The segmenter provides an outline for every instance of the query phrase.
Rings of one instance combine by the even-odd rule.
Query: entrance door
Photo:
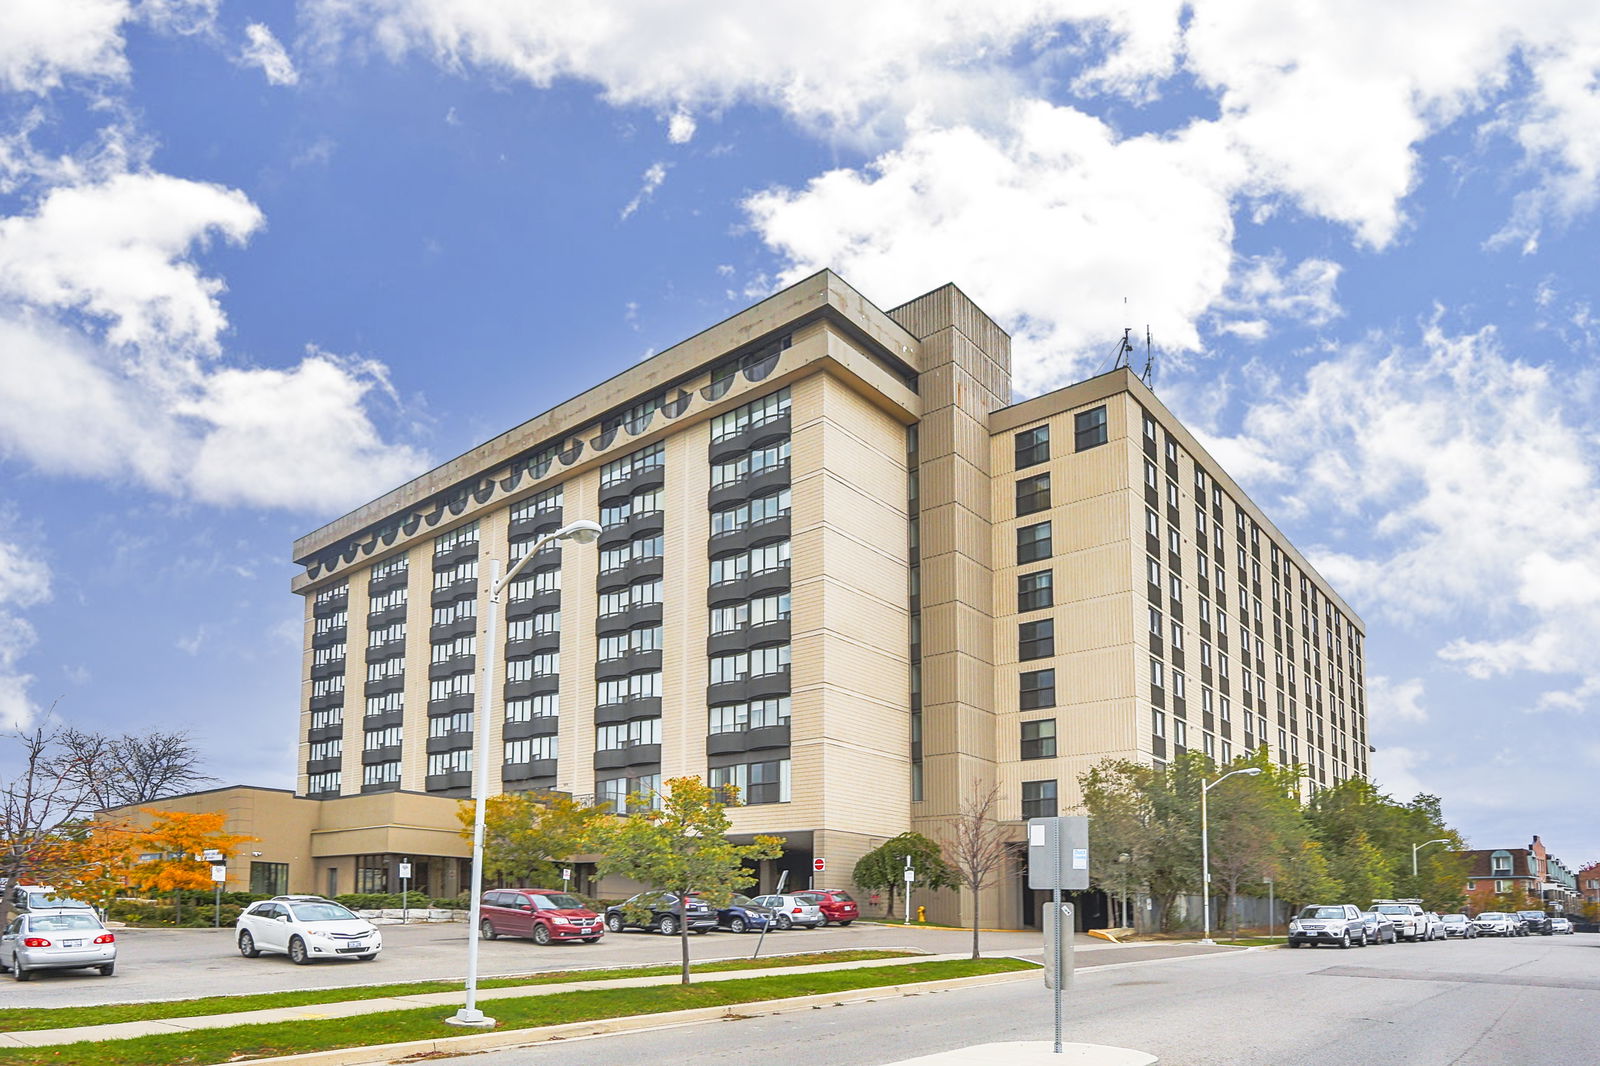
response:
[[[326,872],[327,887],[326,896],[330,899],[335,898],[338,894],[338,869],[335,867],[329,867]]]

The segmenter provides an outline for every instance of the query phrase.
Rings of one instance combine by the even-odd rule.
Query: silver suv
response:
[[[1306,907],[1289,922],[1288,946],[1295,949],[1306,943],[1314,947],[1320,944],[1336,945],[1341,948],[1349,948],[1353,944],[1364,947],[1368,944],[1367,927],[1362,912],[1355,905],[1312,905]]]

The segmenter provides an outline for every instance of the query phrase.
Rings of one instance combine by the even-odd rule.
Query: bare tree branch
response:
[[[971,795],[964,801],[958,814],[941,839],[950,864],[956,872],[958,880],[972,895],[972,958],[979,958],[980,919],[979,914],[981,894],[1004,870],[1010,859],[1007,829],[993,816],[999,797],[999,786],[993,786],[986,793]]]

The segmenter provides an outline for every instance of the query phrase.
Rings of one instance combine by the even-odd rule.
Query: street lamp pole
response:
[[[1208,785],[1202,776],[1201,811],[1202,831],[1203,937],[1200,944],[1213,944],[1210,933],[1209,887],[1211,878],[1209,862],[1207,795],[1211,789],[1229,777],[1236,775],[1257,776],[1263,771],[1258,767],[1248,767],[1230,771]]]
[[[1417,855],[1421,848],[1433,844],[1446,844],[1451,842],[1447,839],[1441,838],[1412,845],[1412,852],[1413,878],[1417,878],[1419,875]]]
[[[491,1029],[496,1022],[476,1008],[479,946],[479,925],[481,909],[486,803],[489,781],[487,752],[493,671],[493,654],[496,636],[497,608],[504,589],[545,546],[556,541],[569,539],[579,543],[591,543],[602,533],[602,527],[594,521],[579,520],[539,538],[503,578],[499,576],[500,562],[495,558],[487,606],[485,634],[481,647],[482,668],[477,700],[473,752],[475,810],[473,828],[471,891],[469,904],[468,959],[465,1002],[456,1014],[444,1020],[450,1025]]]

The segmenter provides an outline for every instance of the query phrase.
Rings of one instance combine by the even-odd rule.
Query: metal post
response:
[[[1063,924],[1062,891],[1058,884],[1053,890],[1054,925],[1055,935],[1053,944],[1055,977],[1053,993],[1054,1003],[1054,1054],[1063,1054],[1062,1036],[1063,1020],[1062,986],[1065,981],[1062,956]],[[1059,861],[1055,866],[1059,869]]]
[[[1275,912],[1274,889],[1275,887],[1273,879],[1269,878],[1265,880],[1269,891],[1269,937],[1275,936]]]
[[[1212,944],[1210,933],[1209,888],[1211,877],[1209,862],[1207,807],[1207,793],[1209,788],[1202,777],[1201,806],[1202,838],[1202,879],[1203,901],[1203,937],[1200,944]]]
[[[473,744],[475,812],[471,867],[471,885],[469,902],[468,961],[464,1006],[446,1021],[451,1024],[472,1027],[492,1027],[496,1022],[476,1008],[483,866],[484,824],[489,783],[488,762],[488,733],[498,601],[501,590],[499,559],[493,561],[483,640],[478,650],[482,664]]]
[[[911,912],[911,897],[913,881],[908,877],[904,879],[905,912],[903,924],[909,924]],[[905,870],[909,872],[911,869],[911,858],[909,855],[905,857]]]
[[[220,902],[221,882],[214,883],[214,928],[220,928]]]

